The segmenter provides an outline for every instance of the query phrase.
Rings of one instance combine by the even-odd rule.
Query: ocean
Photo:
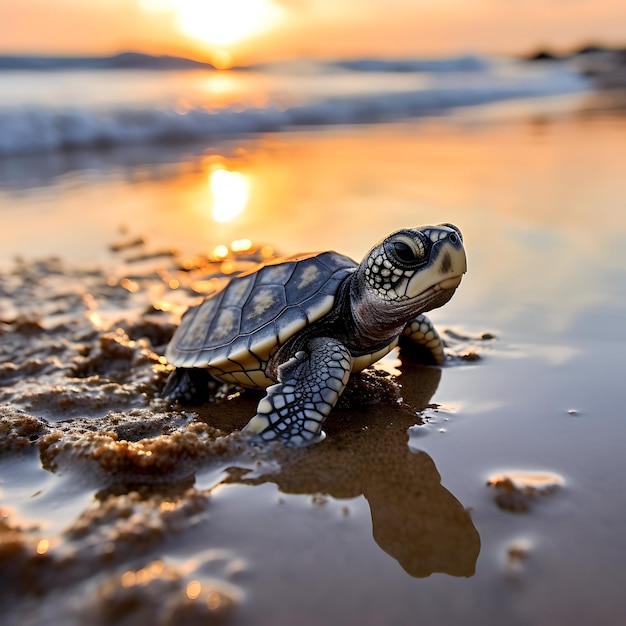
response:
[[[228,71],[204,70],[88,70],[0,71],[0,156],[50,153],[70,150],[125,146],[142,146],[186,142],[318,126],[376,123],[416,117],[440,115],[453,109],[500,101],[570,94],[590,89],[587,81],[569,63],[529,62],[467,55],[455,58],[407,61],[361,60],[337,62],[294,61]]]

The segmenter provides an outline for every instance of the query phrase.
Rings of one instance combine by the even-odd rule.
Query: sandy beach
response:
[[[235,625],[396,624],[621,624],[626,612],[623,478],[625,437],[623,369],[626,268],[625,114],[596,95],[529,105],[495,104],[442,117],[263,134],[204,144],[14,157],[0,161],[0,604],[5,624],[231,624]],[[463,229],[469,269],[452,301],[430,315],[447,343],[448,363],[442,368],[419,366],[397,354],[354,380],[326,424],[327,440],[304,450],[252,446],[237,433],[255,411],[258,394],[222,385],[212,403],[183,409],[159,398],[170,370],[163,351],[185,309],[230,276],[276,254],[332,249],[358,259],[377,241],[397,228],[450,221]],[[232,185],[220,192],[215,172]]]

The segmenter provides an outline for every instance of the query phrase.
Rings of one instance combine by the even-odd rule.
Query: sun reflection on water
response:
[[[216,222],[223,223],[230,221],[243,212],[249,200],[249,183],[247,177],[240,172],[230,171],[220,167],[211,172],[209,182],[211,191],[213,196],[212,217]]]

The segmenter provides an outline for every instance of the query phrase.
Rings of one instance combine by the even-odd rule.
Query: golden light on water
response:
[[[188,598],[193,600],[198,598],[202,590],[202,586],[200,582],[195,580],[187,584],[186,593]]]
[[[131,293],[136,293],[140,288],[138,283],[127,278],[123,278],[119,283],[121,287],[125,289]]]
[[[137,571],[129,570],[122,575],[120,580],[122,587],[127,588],[146,585],[156,578],[157,578],[165,571],[165,565],[161,560],[156,560],[145,567]]]
[[[210,592],[207,597],[207,603],[210,609],[216,610],[220,607],[221,603],[221,597],[219,593],[215,592]]]
[[[231,250],[234,252],[245,252],[250,250],[252,246],[251,240],[247,239],[242,239],[238,240],[234,240],[231,244]]]
[[[210,187],[213,197],[212,217],[216,222],[223,223],[228,222],[243,212],[249,200],[249,186],[248,179],[242,173],[234,171],[229,171],[223,168],[219,168],[212,171],[210,175]]]
[[[222,244],[218,244],[214,249],[212,253],[212,256],[217,260],[221,260],[225,258],[228,254],[229,250],[227,246]]]

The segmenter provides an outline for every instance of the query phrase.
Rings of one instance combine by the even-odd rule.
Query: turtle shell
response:
[[[167,361],[178,367],[208,367],[214,375],[223,380],[253,387],[265,387],[274,382],[264,375],[265,365],[273,353],[291,337],[303,328],[324,316],[332,309],[339,284],[358,266],[352,259],[334,252],[323,253],[277,259],[230,280],[225,287],[185,313],[166,351]]]

